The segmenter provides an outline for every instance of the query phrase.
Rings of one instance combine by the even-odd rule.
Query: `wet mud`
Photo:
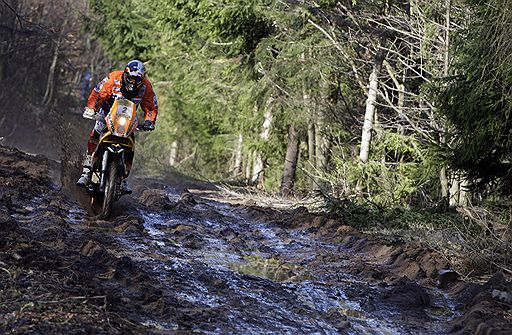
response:
[[[117,202],[111,222],[97,220],[91,216],[77,190],[60,185],[55,164],[43,158],[26,155],[14,149],[0,147],[0,334],[508,334],[512,333],[510,285],[500,272],[485,283],[466,282],[450,269],[444,259],[418,242],[404,243],[401,239],[366,235],[344,224],[343,218],[311,213],[304,207],[279,210],[237,202],[213,186],[181,180],[137,180],[134,194]]]

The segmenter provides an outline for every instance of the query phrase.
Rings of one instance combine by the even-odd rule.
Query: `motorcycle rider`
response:
[[[93,159],[92,156],[99,142],[100,136],[106,128],[104,117],[110,110],[110,108],[116,99],[127,99],[141,107],[144,113],[144,121],[142,124],[141,129],[145,131],[150,131],[154,130],[158,111],[157,99],[149,79],[145,77],[145,68],[143,63],[138,60],[130,60],[123,71],[113,71],[97,84],[90,94],[86,106],[83,111],[83,117],[89,119],[97,119],[94,127],[88,139],[87,150],[84,160],[83,169],[82,173],[76,184],[79,186],[84,187],[90,183]],[[133,161],[133,155],[129,155],[132,157],[126,157],[126,175],[121,184],[121,190],[123,194],[132,193],[126,179],[130,171]],[[95,117],[98,112],[101,117]]]

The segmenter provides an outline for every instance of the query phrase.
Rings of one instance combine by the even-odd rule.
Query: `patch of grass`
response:
[[[364,203],[356,202],[344,199],[331,199],[327,205],[329,212],[342,216],[347,224],[360,229],[384,228],[391,229],[416,229],[421,228],[430,230],[437,229],[443,229],[463,225],[467,219],[455,210],[451,210],[442,212],[432,209],[410,208],[395,207],[389,208],[383,208],[376,204],[368,202]]]
[[[507,275],[512,276],[512,246],[511,207],[506,204],[493,202],[492,206],[482,207],[461,207],[442,211],[438,209],[410,208],[395,207],[391,208],[383,208],[376,204],[368,202],[364,203],[351,201],[344,199],[331,199],[328,204],[328,210],[342,217],[345,223],[368,233],[377,234],[382,237],[391,236],[407,241],[412,240],[420,241],[426,246],[440,253],[451,265],[454,269],[464,276],[473,277],[491,276],[495,271],[502,271]]]
[[[274,281],[284,281],[299,282],[312,279],[311,275],[306,270],[297,265],[288,263],[276,258],[265,258],[254,255],[245,256],[245,264],[232,264],[231,268],[240,273],[253,275],[270,279]]]

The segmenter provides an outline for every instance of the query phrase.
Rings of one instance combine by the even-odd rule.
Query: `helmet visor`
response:
[[[126,76],[126,79],[127,83],[128,83],[135,86],[139,86],[142,82],[142,78],[138,76]]]
[[[125,87],[128,92],[133,92],[138,89],[141,86],[143,78],[139,76],[132,76],[125,74],[124,79]]]

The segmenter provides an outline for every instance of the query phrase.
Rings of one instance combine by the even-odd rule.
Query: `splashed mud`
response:
[[[97,221],[61,188],[54,185],[48,176],[56,174],[43,158],[28,156],[15,150],[0,147],[0,334],[355,334],[511,334],[510,305],[492,298],[492,290],[505,290],[505,279],[498,276],[486,284],[465,283],[456,278],[437,288],[438,272],[446,265],[432,252],[417,244],[366,236],[343,224],[340,218],[315,215],[302,208],[288,211],[254,207],[234,203],[215,190],[185,191],[179,185],[147,180],[133,195],[118,202],[111,222]]]

